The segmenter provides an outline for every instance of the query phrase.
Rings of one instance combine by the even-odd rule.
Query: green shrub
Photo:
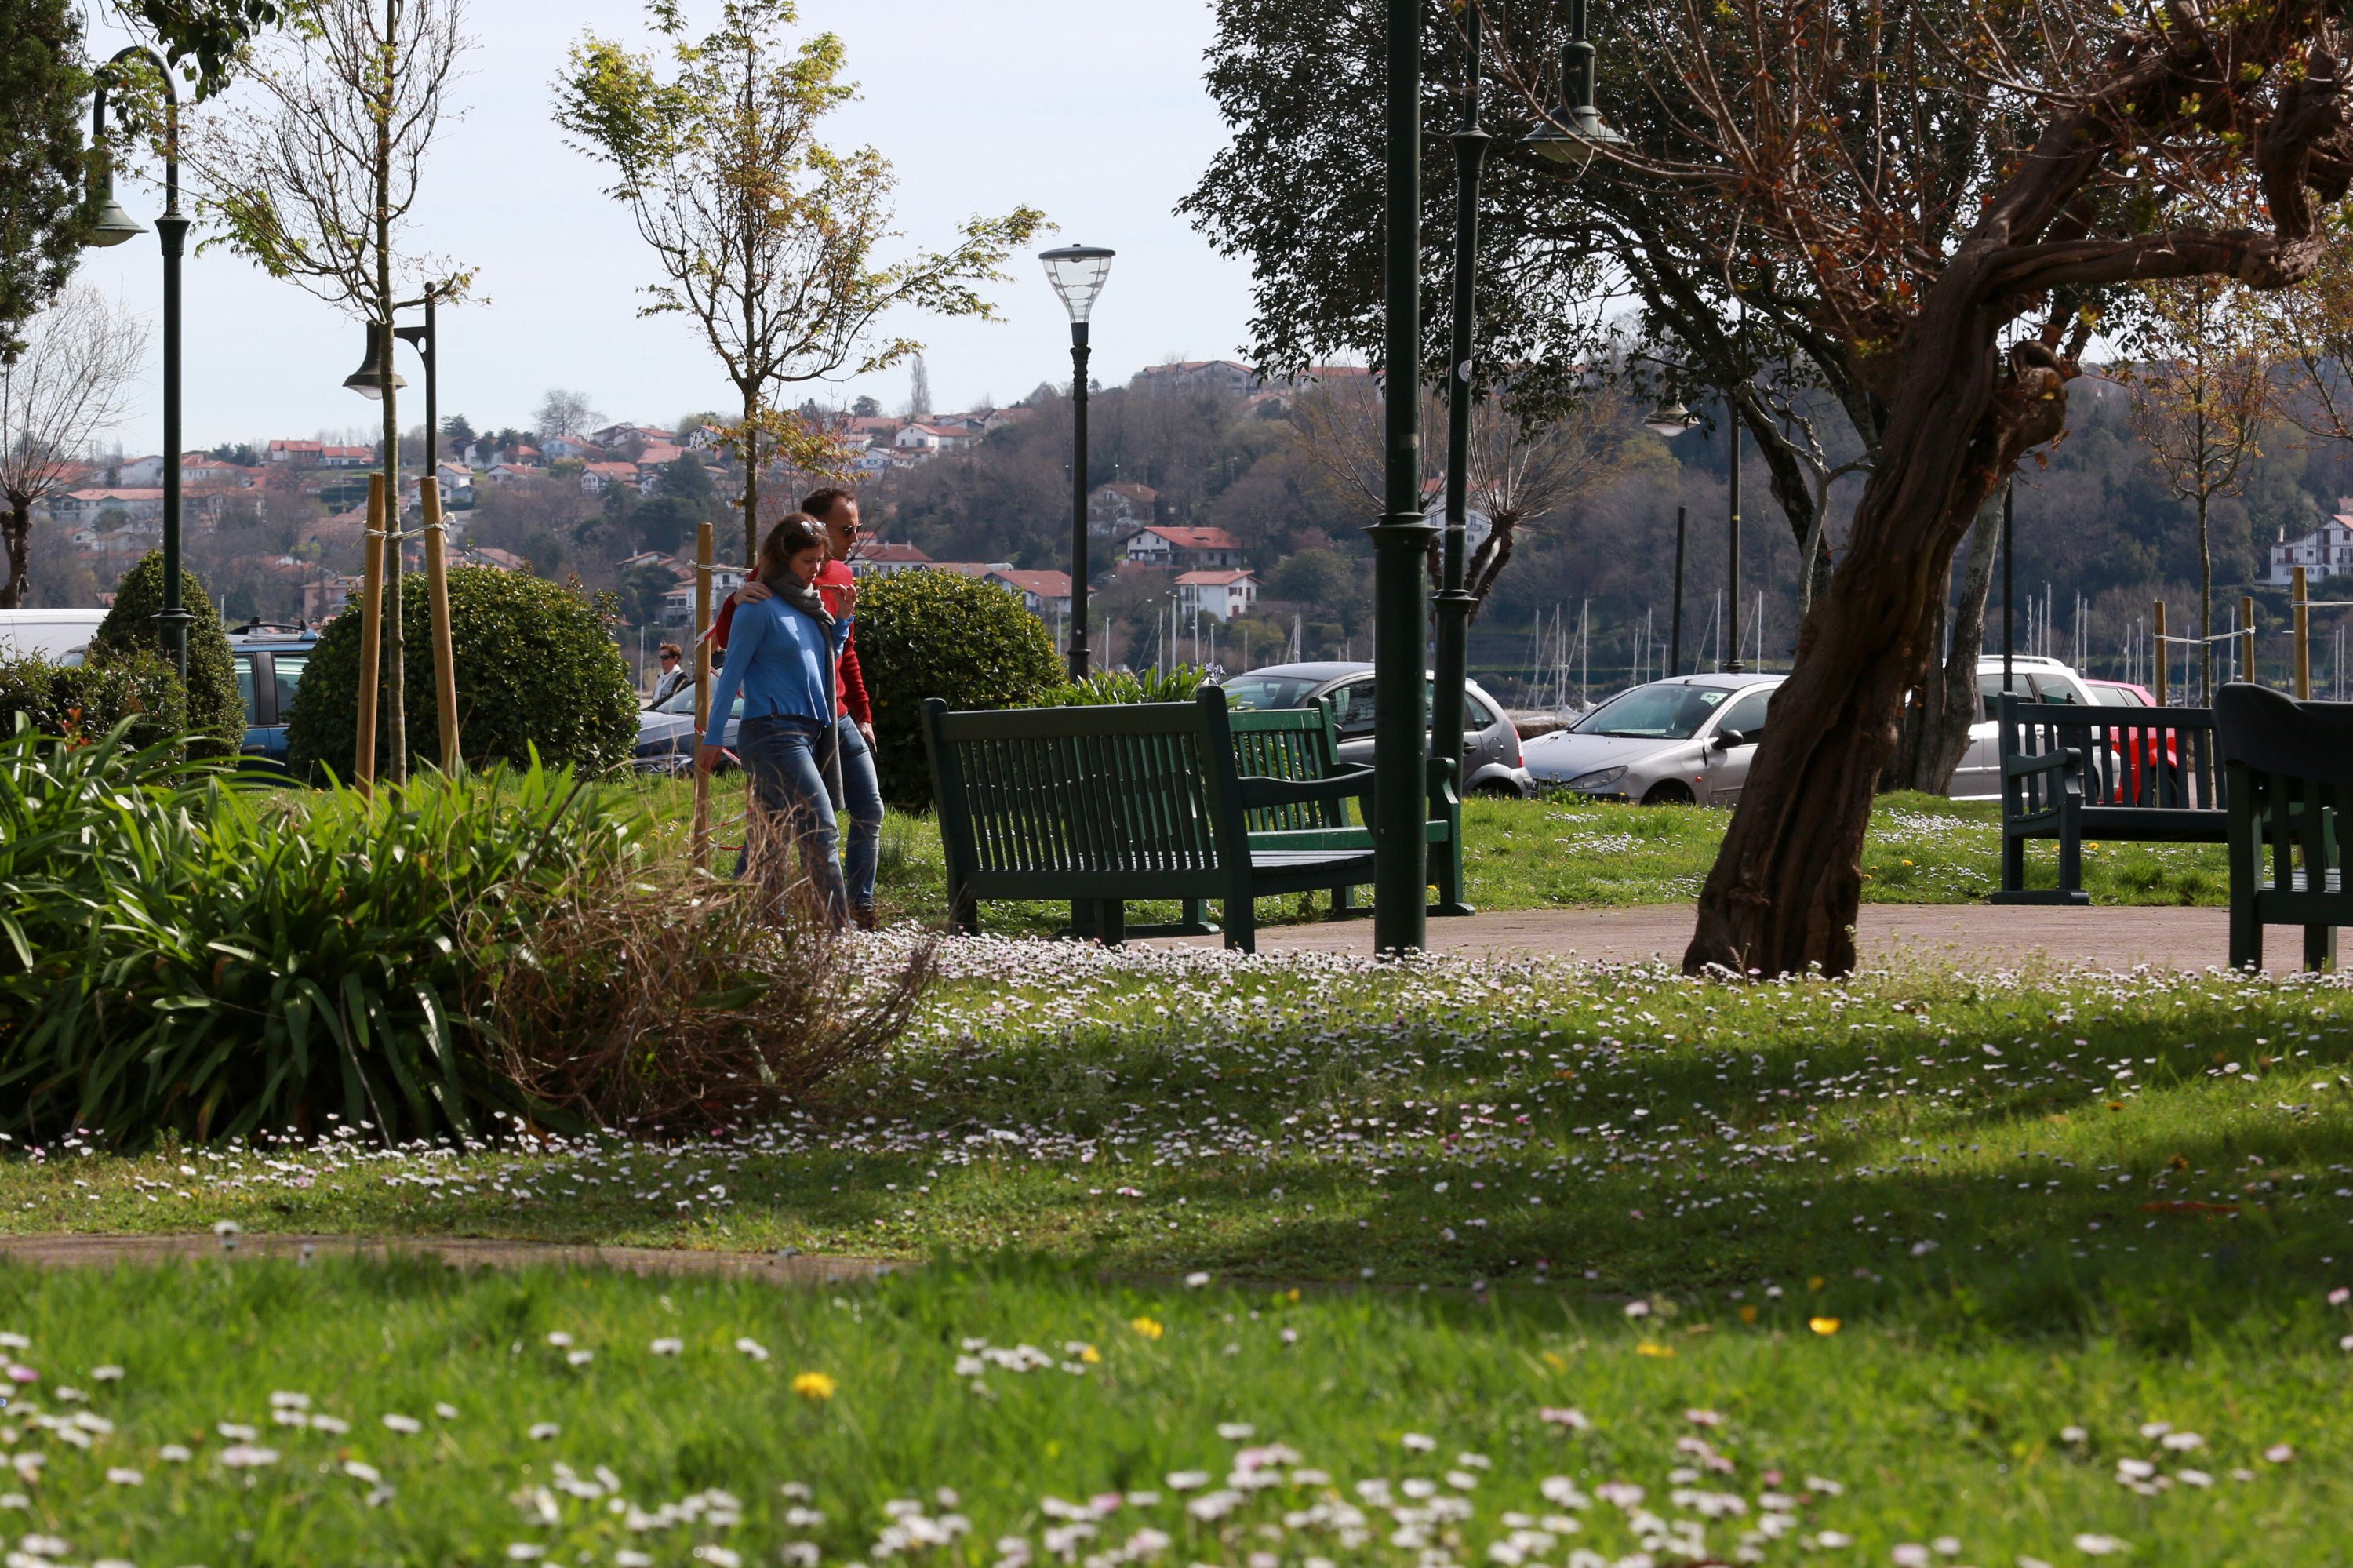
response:
[[[197,758],[235,757],[242,750],[248,715],[236,676],[234,660],[224,629],[200,578],[194,572],[183,570],[182,603],[193,617],[186,627],[187,687],[185,723],[175,726],[189,731],[188,754]],[[118,584],[114,602],[89,645],[87,662],[100,666],[138,653],[164,654],[161,630],[154,618],[163,608],[164,574],[161,552],[150,552]]]
[[[906,570],[862,583],[856,612],[856,640],[860,663],[873,705],[878,770],[883,795],[893,802],[921,807],[931,802],[931,779],[921,731],[921,705],[926,697],[940,696],[955,710],[971,710],[1028,706],[1063,684],[1064,669],[1046,627],[1009,588],[946,572]]]
[[[448,575],[458,706],[463,755],[469,766],[528,765],[534,748],[545,763],[595,776],[626,765],[635,747],[638,700],[624,660],[596,611],[576,593],[533,577],[486,567],[456,567]],[[290,766],[298,777],[352,776],[355,753],[362,618],[356,608],[331,621],[318,641],[298,687],[289,725]],[[421,575],[408,574],[400,589],[406,646],[404,692],[406,738],[413,771],[440,755],[427,588]]]
[[[1165,672],[1149,669],[1140,672],[1093,670],[1083,681],[1067,684],[1041,698],[1037,705],[1087,705],[1190,701],[1208,676],[1205,670],[1191,666],[1180,666]]]
[[[47,737],[100,736],[125,720],[131,721],[130,743],[139,748],[177,738],[186,728],[186,695],[170,666],[155,652],[136,652],[114,655],[102,664],[59,665],[31,658],[0,662],[0,736],[14,735],[19,721]]]
[[[878,987],[819,933],[767,920],[754,885],[693,875],[663,857],[642,809],[589,794],[570,774],[540,768],[420,778],[401,792],[289,792],[224,781],[225,764],[187,766],[177,743],[133,750],[120,729],[82,747],[60,747],[26,728],[0,743],[0,1128],[21,1148],[79,1130],[100,1146],[138,1147],[164,1133],[193,1139],[355,1129],[375,1141],[498,1132],[501,1116],[571,1128],[648,1114],[723,1120],[764,1111],[895,1036],[927,971],[923,957]]]

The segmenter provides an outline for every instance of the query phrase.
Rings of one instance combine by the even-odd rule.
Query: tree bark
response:
[[[741,454],[744,464],[744,482],[742,503],[745,540],[744,562],[747,575],[757,570],[759,535],[758,511],[759,454],[756,420],[758,402],[755,395],[746,392],[744,406],[744,437]]]
[[[2197,500],[2197,522],[2200,573],[2200,649],[2203,705],[2211,706],[2215,690],[2214,651],[2212,616],[2212,566],[2209,526],[2210,503],[2208,495],[2201,491]]]
[[[0,521],[0,533],[5,533],[5,546],[10,574],[7,582],[0,588],[0,609],[24,609],[29,588],[29,505],[25,501],[12,497],[4,521]]]
[[[1977,676],[1993,564],[1999,548],[2000,492],[1994,492],[1979,505],[1969,533],[1969,547],[1959,601],[1951,608],[1950,638],[1944,637],[1946,609],[1940,598],[1915,692],[1916,701],[1905,711],[1896,753],[1883,774],[1880,788],[1944,794],[1949,789],[1952,775],[1965,755],[1982,705]],[[1937,646],[1949,642],[1940,668],[1935,656]]]

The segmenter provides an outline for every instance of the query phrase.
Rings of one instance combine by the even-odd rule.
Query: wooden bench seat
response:
[[[2302,702],[2253,685],[2232,683],[2218,693],[2214,710],[2229,792],[2230,918],[2229,960],[2232,968],[2262,967],[2265,926],[2302,926],[2304,967],[2314,969],[2336,967],[2337,927],[2353,923],[2353,897],[2344,880],[2342,832],[2353,811],[2353,705]]]
[[[2213,715],[2203,708],[2126,708],[2030,703],[2006,693],[1999,703],[2003,832],[2001,885],[1990,901],[2000,904],[2089,903],[2082,877],[2082,848],[2086,842],[2228,842],[2227,782],[2216,761]],[[2039,838],[2057,841],[2058,888],[2025,888],[2025,842]]]
[[[1370,831],[1348,824],[1345,803],[1370,792],[1370,769],[1328,771],[1315,749],[1324,717],[1289,713],[1280,724],[1227,712],[1223,689],[1210,686],[1188,703],[1112,705],[955,714],[935,698],[924,704],[924,730],[948,870],[951,916],[961,930],[979,929],[978,904],[994,899],[1071,901],[1076,930],[1107,942],[1170,930],[1207,930],[1205,903],[1222,903],[1227,946],[1254,950],[1254,898],[1367,885],[1374,879]],[[1135,900],[1176,900],[1187,914],[1176,927],[1127,927],[1124,905]],[[1432,762],[1432,798],[1453,801],[1451,765]],[[1245,754],[1255,763],[1302,776],[1242,771]],[[1451,833],[1459,819],[1440,816],[1431,829]]]

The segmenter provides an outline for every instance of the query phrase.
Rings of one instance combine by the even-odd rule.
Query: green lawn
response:
[[[1119,1561],[1464,1563],[1656,1562],[2338,1563],[2353,1500],[2345,1308],[2327,1298],[2353,1278],[2353,1027],[2342,982],[2042,973],[1722,987],[1651,969],[1272,957],[960,942],[907,1047],[779,1125],[657,1143],[378,1151],[353,1135],[316,1149],[172,1150],[121,1160],[62,1148],[0,1165],[0,1213],[15,1230],[279,1230],[524,1236],[849,1252],[930,1260],[874,1286],[820,1288],[316,1262],[107,1276],[0,1270],[0,1345],[28,1371],[11,1415],[23,1522],[72,1560],[165,1563],[639,1562],[880,1561],[893,1540],[921,1561],[987,1563],[1130,1552]]]
[[[1695,898],[1717,851],[1729,812],[1700,807],[1644,807],[1553,799],[1522,801],[1480,797],[1464,804],[1469,899],[1477,908],[1493,910],[1678,903]],[[1976,902],[2000,885],[1998,806],[1905,792],[1880,800],[1866,848],[1865,900],[1877,903]],[[2221,845],[2099,843],[2085,846],[2085,886],[2098,905],[2226,905],[2228,871]],[[930,817],[894,811],[885,821],[880,898],[893,913],[925,919],[941,918],[945,904],[945,870],[936,830]],[[988,929],[1047,935],[1068,923],[1068,907],[991,904],[982,913]],[[1314,917],[1329,908],[1317,897],[1262,901],[1258,916],[1264,924]],[[667,820],[683,821],[688,811],[683,784],[632,785],[651,793]],[[2041,843],[2030,848],[2030,886],[2055,886],[2055,848]],[[741,789],[722,782],[714,815],[723,820],[741,810]],[[1174,918],[1174,906],[1138,905],[1130,911],[1134,921]]]

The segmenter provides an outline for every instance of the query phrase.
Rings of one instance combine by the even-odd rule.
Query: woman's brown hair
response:
[[[756,575],[764,581],[784,575],[792,557],[810,549],[827,550],[828,539],[820,524],[803,514],[792,513],[776,523],[763,540],[757,558]]]

